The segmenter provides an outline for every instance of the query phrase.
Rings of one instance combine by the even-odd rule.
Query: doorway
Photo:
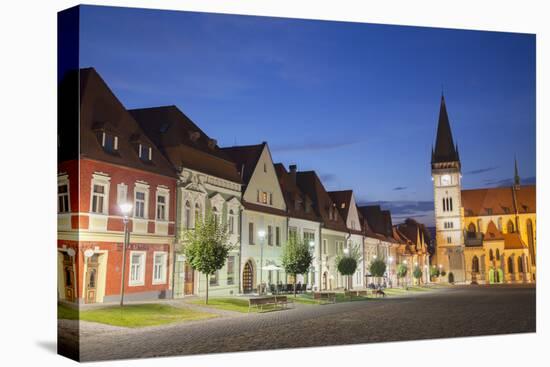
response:
[[[97,295],[97,284],[99,260],[99,254],[95,254],[87,259],[86,282],[86,294],[85,303],[95,303]]]
[[[66,252],[63,252],[63,274],[64,294],[65,300],[70,302],[74,302],[75,298],[75,283],[73,257]]]
[[[250,260],[245,264],[243,271],[243,293],[251,293],[253,290],[253,266]]]
[[[184,290],[184,294],[186,295],[190,295],[194,294],[194,270],[189,263],[185,262],[185,275]]]

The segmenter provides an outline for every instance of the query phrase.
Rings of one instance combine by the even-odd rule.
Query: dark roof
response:
[[[301,191],[310,197],[313,201],[316,212],[319,217],[322,218],[325,228],[331,229],[344,232],[349,232],[342,217],[336,209],[335,212],[335,219],[331,219],[329,215],[329,209],[336,208],[336,204],[332,200],[330,196],[324,187],[315,171],[303,171],[301,172],[297,172],[296,177],[297,178],[296,182]]]
[[[352,195],[352,190],[344,190],[340,191],[332,191],[328,192],[331,198],[336,205],[339,212],[343,219],[347,222]]]
[[[95,69],[91,68],[80,69],[80,157],[88,158],[172,177],[176,177],[176,171],[145,133],[131,115],[113,93]],[[118,149],[113,153],[108,152],[103,149],[99,136],[102,131],[110,133],[118,137]],[[145,161],[138,157],[138,143],[152,148],[152,161]]]
[[[489,188],[483,189],[461,190],[461,199],[465,217],[492,215],[515,214],[516,209],[518,213],[536,213],[536,185],[528,185],[530,186]]]
[[[439,117],[436,140],[435,150],[432,150],[432,163],[453,162],[459,162],[459,158],[458,147],[454,145],[449,119],[447,112],[444,96],[442,94],[441,100]]]
[[[393,233],[391,216],[390,212],[386,210],[382,210],[379,205],[368,205],[366,206],[362,206],[357,208],[360,214],[361,214],[368,224],[370,229],[375,233],[384,237],[386,241],[393,239]]]
[[[420,223],[415,220],[411,218],[407,218],[404,223],[397,225],[398,230],[416,246],[416,250],[422,250],[417,246],[420,242],[424,241],[427,246],[429,246],[431,239],[430,233],[427,229],[424,224]]]
[[[205,133],[189,118],[175,106],[158,107],[130,110],[130,112],[146,133],[155,143],[176,169],[187,168],[208,174],[234,182],[240,183],[241,179],[234,162],[218,147],[217,142]]]
[[[491,220],[488,225],[486,231],[484,235],[484,241],[491,241],[504,240],[504,237],[501,231],[499,231],[494,222]]]
[[[246,186],[249,182],[266,143],[264,142],[257,145],[237,146],[221,148],[220,150],[230,158],[236,165],[237,170],[242,178],[243,182]]]
[[[296,182],[296,172],[291,173],[286,170],[283,164],[279,163],[274,165],[275,169],[283,195],[289,215],[293,217],[314,221],[321,221],[313,207],[313,200],[307,195],[300,190]],[[306,211],[306,207],[310,207],[309,211]]]

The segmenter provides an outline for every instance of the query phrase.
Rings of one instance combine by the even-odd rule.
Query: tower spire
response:
[[[518,170],[517,159],[515,155],[514,160],[514,184],[515,186],[519,186],[520,184],[520,178]]]
[[[448,115],[446,107],[445,98],[442,91],[438,124],[436,140],[435,149],[432,159],[432,163],[453,162],[459,162],[458,150],[454,143],[453,139]]]

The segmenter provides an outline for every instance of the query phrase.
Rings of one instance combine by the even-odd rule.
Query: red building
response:
[[[60,85],[59,106],[58,219],[58,299],[74,302],[115,302],[120,300],[124,235],[123,215],[120,209],[120,203],[130,203],[132,208],[128,224],[130,239],[126,252],[125,300],[171,298],[173,250],[176,203],[176,174],[171,165],[149,139],[94,69],[82,69],[66,76]]]

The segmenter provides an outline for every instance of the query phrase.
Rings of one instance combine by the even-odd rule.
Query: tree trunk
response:
[[[294,297],[296,297],[297,291],[296,293],[296,288],[297,274],[294,274]]]
[[[204,275],[206,276],[206,291],[205,304],[208,304],[208,294],[209,280],[209,276],[208,274]]]

